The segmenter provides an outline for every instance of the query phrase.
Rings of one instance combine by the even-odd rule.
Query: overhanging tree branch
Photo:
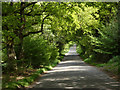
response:
[[[26,34],[22,36],[24,37],[28,36],[32,34],[36,34],[42,32],[43,34],[43,27],[45,19],[49,16],[49,14],[47,15],[43,18],[41,26],[41,30],[32,32],[29,32]]]
[[[29,15],[33,10],[33,8],[35,4],[33,4],[31,11],[27,13]]]

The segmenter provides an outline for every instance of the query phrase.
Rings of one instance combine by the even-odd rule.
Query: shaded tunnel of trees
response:
[[[83,59],[84,60],[89,63],[94,62],[105,63],[109,63],[108,65],[112,63],[114,70],[118,70],[117,74],[120,74],[120,31],[118,23],[120,16],[118,12],[119,3],[115,2],[110,3],[106,2],[50,2],[2,2],[2,52],[1,50],[2,56],[2,69],[3,76],[6,76],[5,78],[3,77],[3,83],[8,81],[7,77],[15,74],[16,76],[21,74],[23,72],[29,68],[32,69],[38,69],[42,67],[48,66],[59,62],[59,60],[62,60],[63,54],[64,53],[62,53],[65,48],[66,44],[69,44],[69,47],[71,41],[77,44],[77,51],[79,54]]]

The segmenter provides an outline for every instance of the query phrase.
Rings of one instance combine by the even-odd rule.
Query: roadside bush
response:
[[[57,48],[53,45],[52,44],[50,50],[51,54],[50,59],[50,63],[53,63],[58,57],[59,59],[59,53]]]
[[[51,63],[56,59],[59,54],[57,48],[56,49],[55,45],[51,44],[49,45],[47,40],[44,40],[43,37],[37,36],[35,37],[30,39],[29,37],[25,38],[24,43],[24,54],[25,58],[29,60],[29,65],[31,65],[35,68],[41,67],[39,66],[41,65],[45,66],[43,65],[49,65],[50,63],[51,61]]]
[[[110,58],[110,62],[109,60],[105,66],[104,65],[105,70],[113,72],[113,73],[120,74],[120,56],[114,56],[111,60]]]

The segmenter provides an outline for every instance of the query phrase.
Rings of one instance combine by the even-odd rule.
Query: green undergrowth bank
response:
[[[43,67],[35,70],[34,72],[31,72],[29,76],[25,77],[22,79],[15,81],[17,80],[10,81],[12,82],[7,82],[4,84],[3,85],[3,90],[7,90],[5,89],[10,90],[15,90],[20,88],[21,89],[22,89],[29,86],[32,82],[33,82],[42,74],[46,71],[50,70],[57,65],[60,61],[61,60],[56,60],[53,64],[46,66]],[[17,78],[16,76],[15,78]]]
[[[88,58],[84,60],[85,62],[98,67],[102,67],[103,69],[104,70],[112,73],[116,75],[118,75],[120,73],[119,68],[120,68],[118,60],[119,61],[120,60],[120,56],[115,56],[107,62],[106,63],[98,62],[90,60],[90,58]]]

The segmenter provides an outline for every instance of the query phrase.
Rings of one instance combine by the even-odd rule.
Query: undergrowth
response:
[[[18,79],[16,78],[21,76],[14,76],[14,79],[10,81],[6,82],[8,81],[4,82],[3,83],[3,87],[2,85],[3,89],[4,90],[8,89],[7,90],[21,89],[28,87],[31,83],[35,81],[38,77],[46,71],[50,70],[57,65],[60,61],[61,60],[56,60],[53,64],[46,66],[45,66],[41,68],[37,69],[34,71],[34,69],[31,68],[31,70],[33,70],[33,72],[29,72],[29,75],[27,76],[23,76],[23,79],[16,80]]]

